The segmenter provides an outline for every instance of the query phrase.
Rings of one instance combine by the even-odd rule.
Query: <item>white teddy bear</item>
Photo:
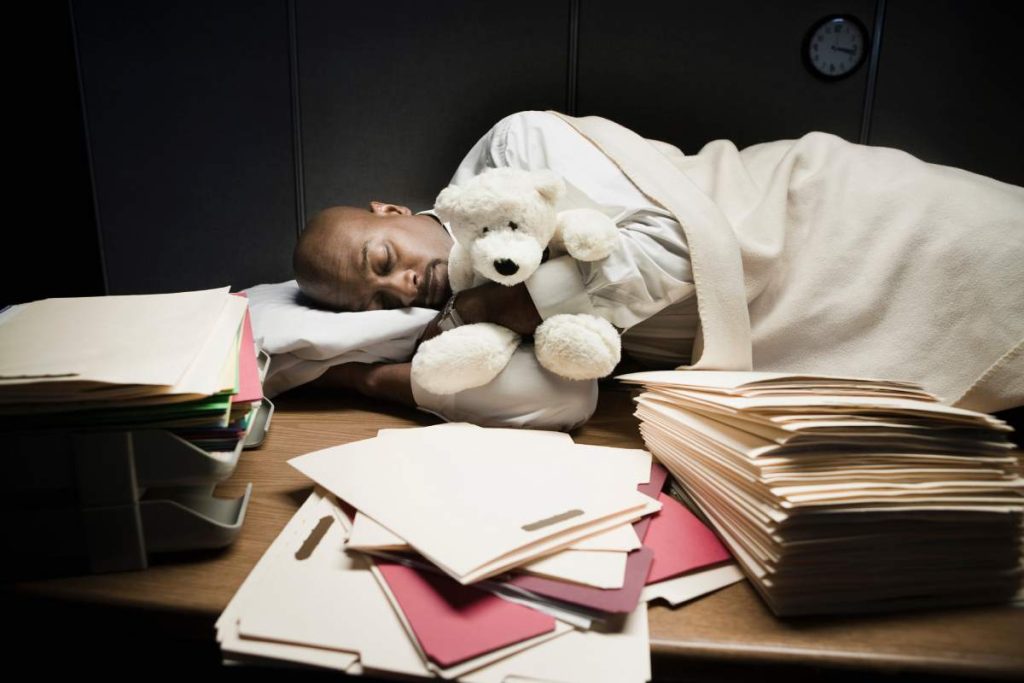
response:
[[[594,261],[607,257],[618,244],[617,228],[612,220],[594,209],[575,209],[559,212],[554,207],[567,188],[561,178],[553,172],[502,168],[488,170],[460,186],[449,186],[438,195],[435,208],[437,215],[451,226],[456,241],[449,256],[448,269],[452,290],[457,292],[491,280],[510,287],[528,279],[541,264],[548,249],[552,257],[566,252],[580,261]],[[413,380],[432,393],[449,394],[486,384],[501,372],[520,343],[521,337],[511,330],[490,322],[459,326],[421,344],[412,362]],[[578,380],[599,378],[611,373],[621,357],[619,332],[605,319],[587,314],[558,314],[546,319],[534,332],[535,355],[542,366],[559,375]]]

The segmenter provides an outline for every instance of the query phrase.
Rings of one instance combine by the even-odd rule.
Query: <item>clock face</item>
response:
[[[846,17],[830,17],[817,24],[808,37],[805,48],[805,57],[813,72],[826,79],[836,79],[848,75],[857,69],[863,61],[867,50],[867,41],[866,30],[856,20]]]

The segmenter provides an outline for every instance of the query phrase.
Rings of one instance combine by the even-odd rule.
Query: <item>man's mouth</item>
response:
[[[446,290],[446,273],[442,261],[435,261],[430,264],[425,271],[423,295],[424,305],[427,307],[437,308],[445,299],[447,295]]]

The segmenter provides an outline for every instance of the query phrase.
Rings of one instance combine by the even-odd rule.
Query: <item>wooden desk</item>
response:
[[[7,588],[4,599],[16,607],[23,637],[11,651],[35,658],[65,651],[72,642],[79,644],[76,656],[107,666],[139,648],[141,662],[152,667],[155,657],[166,667],[178,664],[218,666],[219,656],[214,643],[213,623],[253,566],[311,490],[311,482],[285,463],[288,458],[325,447],[373,436],[378,428],[428,425],[438,420],[424,413],[302,389],[280,398],[266,443],[261,449],[244,453],[234,475],[216,491],[221,496],[239,496],[249,481],[255,488],[242,532],[234,545],[223,551],[178,554],[159,558],[146,571],[19,582]],[[862,680],[866,674],[956,674],[1004,678],[1024,678],[1024,609],[1005,606],[852,618],[821,618],[780,621],[771,616],[753,590],[744,582],[676,609],[657,606],[650,611],[651,639],[656,679],[717,680],[764,676],[770,670],[796,679]],[[628,391],[605,388],[595,417],[574,435],[576,442],[642,448]],[[202,655],[186,655],[185,643],[200,647]],[[45,649],[37,640],[45,633]]]

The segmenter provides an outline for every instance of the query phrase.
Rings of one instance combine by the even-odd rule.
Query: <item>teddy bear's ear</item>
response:
[[[537,171],[533,175],[533,180],[535,188],[542,198],[553,205],[565,192],[565,184],[561,177],[557,174],[548,170]]]
[[[446,188],[439,193],[435,203],[435,212],[442,222],[449,223],[453,220],[462,195],[462,190],[458,187],[453,185]]]

